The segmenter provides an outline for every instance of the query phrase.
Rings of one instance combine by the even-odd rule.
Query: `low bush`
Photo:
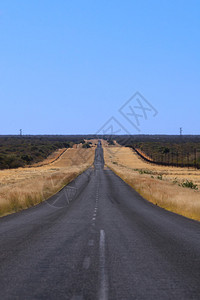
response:
[[[90,144],[88,143],[84,143],[83,145],[82,143],[82,148],[91,148]]]
[[[185,187],[190,188],[195,190],[199,190],[198,189],[197,185],[192,182],[192,181],[187,180],[182,183],[181,184],[182,187]]]
[[[153,172],[149,170],[141,170],[143,169],[139,170],[139,173],[142,174],[152,174]]]

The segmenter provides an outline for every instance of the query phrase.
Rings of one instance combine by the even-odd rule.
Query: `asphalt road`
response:
[[[67,187],[46,202],[27,210],[0,219],[0,299],[71,299],[75,300],[90,299],[182,299],[200,299],[200,224],[196,222],[166,211],[147,202],[110,170],[104,169],[103,150],[99,144],[95,156],[95,169],[91,168],[81,175]]]

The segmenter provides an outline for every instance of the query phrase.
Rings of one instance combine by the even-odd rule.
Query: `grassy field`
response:
[[[200,220],[200,171],[198,170],[192,169],[161,166],[152,165],[143,161],[130,147],[122,147],[117,145],[113,146],[107,146],[104,142],[104,149],[105,163],[110,168],[137,191],[145,198],[155,204],[166,209],[196,220]],[[196,190],[191,188],[187,188],[187,184],[183,184],[191,181],[193,183],[192,187],[196,187]]]
[[[50,157],[45,161],[43,166],[39,166],[6,170],[0,170],[0,216],[27,208],[43,201],[58,191],[64,186],[80,174],[92,164],[94,159],[94,148],[85,149],[80,147],[81,148],[75,148],[63,149],[66,150],[63,154],[58,150]]]

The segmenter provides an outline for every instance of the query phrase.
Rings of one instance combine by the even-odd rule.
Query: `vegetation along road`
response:
[[[47,201],[26,210],[0,218],[0,299],[103,299],[200,299],[200,241],[199,237],[200,227],[199,222],[180,216],[149,203],[144,199],[109,169],[104,166],[103,150],[99,141],[95,154],[94,168],[90,168],[79,176],[67,186]]]

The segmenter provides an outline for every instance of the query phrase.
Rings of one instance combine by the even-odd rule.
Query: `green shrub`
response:
[[[27,163],[31,163],[29,162],[33,161],[33,157],[29,155],[22,155],[21,158],[23,160]]]
[[[115,145],[114,141],[111,139],[108,140],[108,145]]]
[[[185,180],[187,181],[185,181],[180,185],[183,187],[185,187],[193,189],[198,190],[198,188],[196,184],[195,184],[191,181]]]
[[[141,170],[143,169],[139,170],[139,173],[142,174],[152,174],[153,172],[149,170]]]
[[[84,143],[82,146],[82,148],[91,148],[90,144],[88,143]]]

